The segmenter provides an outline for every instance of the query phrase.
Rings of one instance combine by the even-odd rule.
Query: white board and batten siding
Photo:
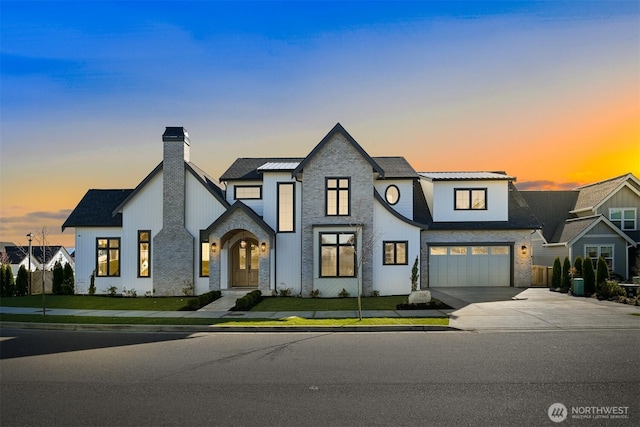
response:
[[[227,182],[226,199],[229,204],[232,205],[238,200],[234,199],[236,191],[235,187],[258,186],[262,187],[262,199],[240,199],[245,205],[249,207],[260,216],[263,215],[265,195],[264,192],[263,181],[231,181]]]
[[[379,180],[375,181],[375,188],[385,201],[387,188],[393,185],[399,189],[399,199],[394,205],[390,205],[390,207],[403,216],[411,220],[413,219],[413,180],[394,180],[392,179],[388,180]]]
[[[122,228],[118,227],[76,227],[75,245],[77,253],[90,254],[94,254],[94,257],[88,256],[76,258],[75,270],[76,290],[77,293],[87,293],[89,288],[91,275],[96,268],[96,244],[98,238],[122,238]],[[120,289],[125,280],[121,274],[119,277],[96,277],[95,284],[97,293],[105,293],[110,286],[115,286]]]
[[[497,221],[508,221],[508,201],[509,193],[507,180],[497,180],[493,181],[487,180],[485,181],[438,181],[433,184],[433,202],[430,206],[434,221],[438,222]],[[455,189],[487,189],[486,200],[487,208],[483,210],[456,210],[454,198]]]

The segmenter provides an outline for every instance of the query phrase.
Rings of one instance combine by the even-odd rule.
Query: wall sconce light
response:
[[[526,245],[522,245],[521,250],[522,255],[526,255],[527,253],[527,247]]]
[[[261,243],[261,248],[262,252],[266,252],[266,243],[264,242]]]
[[[217,249],[217,245],[216,242],[212,242],[214,243],[211,243],[211,249],[212,253],[215,253]]]

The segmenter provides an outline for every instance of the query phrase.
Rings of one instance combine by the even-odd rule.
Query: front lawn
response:
[[[80,295],[45,295],[45,308],[85,309],[90,310],[139,310],[162,311],[178,311],[186,309],[188,301],[191,297],[157,297],[153,298],[141,297],[134,298]],[[42,308],[42,295],[31,295],[18,297],[2,298],[0,302],[0,306],[15,307],[27,307]]]
[[[308,298],[286,297],[264,297],[262,301],[252,308],[251,311],[277,312],[298,311],[333,311],[358,310],[357,298]],[[408,296],[385,296],[381,297],[362,297],[362,310],[396,310],[396,305],[406,302]]]

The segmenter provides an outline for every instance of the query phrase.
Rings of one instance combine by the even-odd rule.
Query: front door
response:
[[[257,242],[247,239],[244,246],[241,242],[236,243],[232,249],[232,287],[258,287],[259,253]]]

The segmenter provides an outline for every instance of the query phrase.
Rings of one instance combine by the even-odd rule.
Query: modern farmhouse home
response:
[[[440,286],[529,286],[531,274],[531,235],[541,226],[514,185],[515,178],[502,172],[417,173],[403,157],[371,157],[339,123],[306,156],[278,158],[238,158],[216,181],[191,162],[189,136],[183,127],[167,127],[163,135],[163,161],[134,189],[89,190],[61,227],[75,229],[77,287],[85,290],[92,279],[99,293],[112,286],[136,290],[137,294],[180,295],[192,289],[197,294],[235,288],[257,288],[268,294],[284,288],[306,297],[317,291],[321,297],[336,297],[343,289],[355,296],[360,285],[364,296],[376,291],[381,295],[409,294],[412,268],[417,259],[421,289]]]

